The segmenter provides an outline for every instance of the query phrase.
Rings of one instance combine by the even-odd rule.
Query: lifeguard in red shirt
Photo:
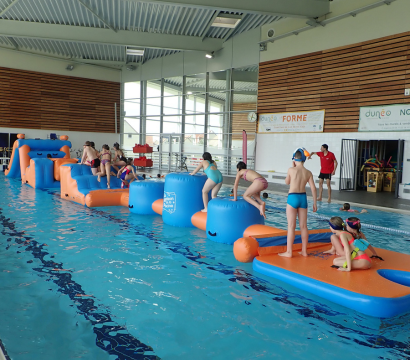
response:
[[[311,156],[315,154],[320,157],[321,164],[321,168],[319,176],[319,196],[317,201],[322,201],[323,185],[324,180],[326,179],[327,186],[328,190],[328,203],[332,202],[331,201],[331,176],[335,174],[338,164],[334,154],[328,151],[328,144],[322,144],[320,152],[311,152],[309,158],[307,159],[311,159]]]

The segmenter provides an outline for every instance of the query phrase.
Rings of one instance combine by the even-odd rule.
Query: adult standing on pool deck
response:
[[[328,203],[332,202],[331,201],[331,176],[335,174],[338,164],[334,154],[328,150],[328,144],[322,144],[320,152],[311,152],[309,158],[307,159],[311,159],[311,156],[315,154],[320,157],[321,164],[321,168],[319,176],[319,196],[317,201],[322,201],[323,185],[324,179],[326,179],[328,191]]]

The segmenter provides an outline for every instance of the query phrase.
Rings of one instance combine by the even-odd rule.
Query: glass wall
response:
[[[147,143],[155,148],[160,154],[156,155],[160,164],[168,162],[172,164],[177,163],[177,159],[164,160],[161,156],[177,156],[188,155],[190,159],[200,158],[204,151],[209,151],[214,156],[224,158],[224,165],[226,169],[232,167],[225,159],[231,156],[240,158],[242,146],[242,129],[245,129],[249,112],[256,111],[258,64],[244,68],[171,77],[145,81],[132,82],[124,84],[124,113],[122,119],[124,125],[123,144],[124,149],[131,150],[135,143]],[[254,144],[254,135],[249,133],[251,144],[251,149]],[[256,129],[254,124],[247,130],[254,133]],[[195,161],[190,161],[188,165],[192,167],[196,165]],[[253,151],[248,148],[248,154],[252,157]]]

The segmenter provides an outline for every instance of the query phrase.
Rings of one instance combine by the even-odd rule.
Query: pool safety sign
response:
[[[372,106],[374,107],[361,107],[360,112],[359,131],[410,131],[410,104],[404,105]]]
[[[176,210],[176,194],[173,192],[164,192],[164,199],[163,206],[163,210],[166,211],[171,214],[175,212]]]
[[[259,115],[258,130],[259,133],[291,133],[300,132],[304,133],[317,132],[323,132],[324,119],[325,115],[325,110],[319,110],[317,111],[313,111],[285,113],[261,114]]]

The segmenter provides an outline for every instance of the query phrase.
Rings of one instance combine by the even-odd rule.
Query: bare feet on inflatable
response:
[[[337,252],[333,249],[329,249],[331,250],[324,251],[323,254],[328,254],[335,255],[336,253]]]
[[[265,220],[266,218],[265,209],[266,205],[264,202],[261,206],[260,204],[260,215],[264,216]]]
[[[287,257],[291,258],[292,257],[292,253],[290,252],[285,252],[283,253],[278,253],[278,255],[283,257]]]
[[[206,214],[207,210],[208,209],[202,209],[201,212],[205,212]]]
[[[112,171],[109,173],[113,176],[117,176],[117,174]]]
[[[330,203],[331,203],[331,199],[329,198],[327,202]]]
[[[317,198],[317,201],[322,201],[322,198]]]
[[[101,180],[101,176],[99,174],[97,178],[98,182],[102,181]]]
[[[305,257],[309,256],[308,255],[308,253],[306,252],[301,251],[297,253],[299,253],[299,254]]]

